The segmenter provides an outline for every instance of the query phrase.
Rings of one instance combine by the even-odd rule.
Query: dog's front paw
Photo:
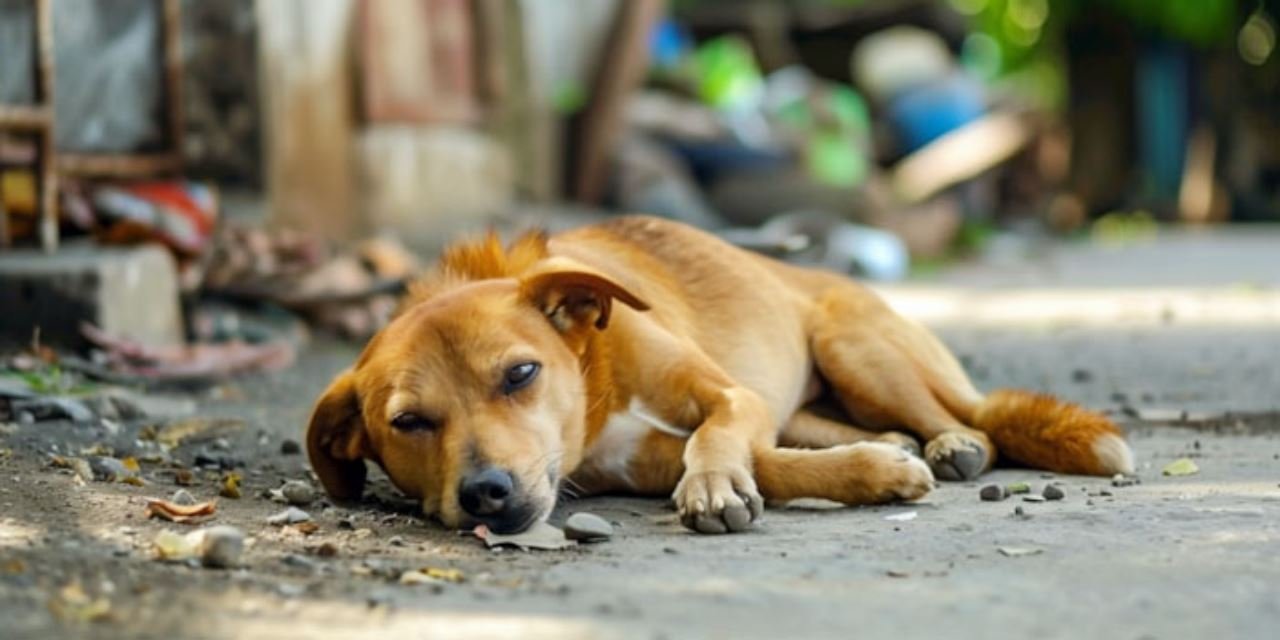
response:
[[[994,461],[994,448],[985,434],[978,432],[949,431],[934,438],[927,443],[925,449],[925,459],[934,473],[939,479],[956,481],[971,480],[990,469]]]
[[[675,490],[673,498],[682,523],[688,528],[698,532],[710,534],[742,531],[748,529],[763,511],[763,500],[750,473],[745,469],[731,471],[712,471],[685,473]]]

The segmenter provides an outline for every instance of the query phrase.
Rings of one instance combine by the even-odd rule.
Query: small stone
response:
[[[205,529],[199,548],[200,563],[207,567],[220,568],[229,568],[237,566],[244,547],[245,534],[236,527],[225,525],[219,525]]]
[[[1014,517],[1022,519],[1029,519],[1031,516],[1025,512],[1022,506],[1015,506],[1013,514]]]
[[[398,535],[394,535],[388,539],[388,545],[400,547],[405,545],[403,537]]]
[[[280,453],[283,455],[296,455],[301,452],[301,448],[298,442],[292,439],[286,439],[281,442],[280,449]]]
[[[1026,494],[1030,493],[1031,490],[1030,485],[1024,482],[1017,482],[1011,483],[1004,487],[1009,495]]]
[[[135,475],[132,471],[128,469],[121,460],[111,457],[102,457],[96,456],[89,459],[90,466],[95,479],[111,482],[116,482]]]
[[[565,537],[571,540],[602,540],[610,538],[613,534],[613,527],[608,521],[594,514],[587,512],[579,512],[570,516],[565,523],[564,533]]]
[[[315,500],[316,496],[315,490],[306,482],[294,480],[287,482],[281,487],[280,492],[288,504],[298,506],[306,506]]]
[[[1114,487],[1128,487],[1139,483],[1139,480],[1135,477],[1122,474],[1116,474],[1111,481],[1111,485]]]
[[[1033,503],[1040,503],[1046,500],[1043,496],[1037,495],[1024,495],[1022,499],[1024,502]]]
[[[318,568],[316,562],[305,556],[298,554],[290,553],[281,558],[282,563],[288,566],[300,568],[309,571],[314,571]]]
[[[1087,383],[1093,380],[1093,373],[1086,369],[1075,369],[1072,373],[1072,381],[1078,383]]]
[[[981,501],[1003,501],[1008,495],[1003,486],[995,484],[983,486],[979,493]]]
[[[189,506],[197,504],[197,501],[191,493],[185,489],[178,489],[172,496],[170,501],[178,505],[185,506]]]
[[[1046,486],[1042,492],[1042,495],[1044,499],[1052,501],[1062,500],[1065,496],[1065,492],[1059,487],[1051,484]]]
[[[267,523],[278,526],[288,524],[294,524],[302,522],[308,522],[312,520],[311,515],[304,511],[295,507],[290,507],[285,510],[271,516],[267,518]]]

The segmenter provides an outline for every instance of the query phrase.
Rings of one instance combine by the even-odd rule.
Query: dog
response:
[[[618,493],[671,496],[684,526],[704,534],[747,530],[761,514],[765,502],[819,497],[852,506],[918,499],[941,480],[970,480],[990,469],[997,459],[1059,473],[1107,476],[1133,472],[1133,456],[1119,429],[1106,417],[1044,395],[1010,389],[980,394],[951,353],[927,329],[896,314],[872,292],[842,275],[797,267],[748,252],[692,227],[653,217],[630,216],[553,235],[529,233],[504,246],[495,234],[447,248],[435,268],[411,286],[395,318],[371,339],[353,367],[339,374],[315,404],[306,435],[308,457],[325,490],[337,500],[357,499],[364,489],[367,459],[377,463],[400,491],[421,501],[423,511],[452,528],[484,524],[497,533],[516,533],[548,518],[563,487],[579,494]]]

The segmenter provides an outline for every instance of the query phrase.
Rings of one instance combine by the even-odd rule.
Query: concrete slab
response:
[[[74,346],[84,344],[79,329],[81,322],[92,322],[110,333],[128,336],[149,344],[174,344],[183,338],[178,279],[175,263],[169,252],[160,246],[102,247],[80,243],[67,245],[51,255],[34,249],[19,249],[0,252],[0,342],[23,343],[30,340],[34,329],[39,327],[42,340],[48,343]]]

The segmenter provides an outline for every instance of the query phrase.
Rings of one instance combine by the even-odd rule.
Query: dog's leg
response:
[[[972,479],[993,466],[996,450],[987,435],[968,426],[962,421],[970,418],[981,397],[944,347],[924,329],[896,315],[884,305],[853,286],[834,288],[820,298],[810,325],[811,348],[816,365],[848,413],[857,420],[873,428],[904,427],[927,440],[924,458],[939,478],[950,480]]]
[[[759,450],[755,458],[755,474],[762,492],[771,501],[783,502],[799,498],[821,498],[849,505],[863,505],[921,498],[932,489],[934,478],[928,466],[920,459],[896,445],[882,442],[863,442],[815,450],[787,449],[783,448]]]
[[[802,409],[792,416],[785,426],[779,438],[779,446],[806,449],[823,449],[837,446],[869,441],[885,442],[896,445],[915,455],[920,455],[920,447],[915,438],[907,434],[895,431],[873,432],[852,425],[827,418],[810,411]]]

